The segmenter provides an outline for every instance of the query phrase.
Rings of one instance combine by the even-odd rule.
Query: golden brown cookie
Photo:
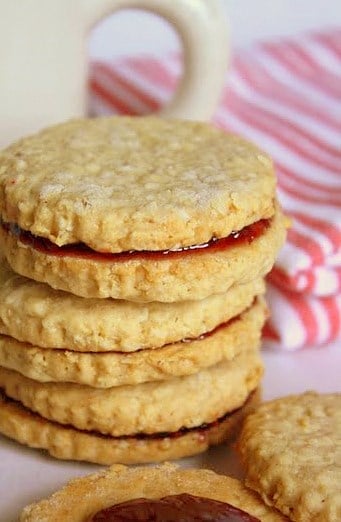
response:
[[[87,298],[112,298],[143,302],[153,301],[168,302],[203,299],[213,294],[225,292],[235,284],[244,284],[264,276],[272,268],[276,256],[285,239],[286,221],[278,206],[275,215],[269,220],[256,223],[250,237],[248,232],[235,234],[231,244],[223,248],[218,247],[218,243],[213,243],[210,247],[171,253],[161,257],[150,253],[129,257],[118,258],[78,254],[72,255],[54,254],[48,249],[35,248],[27,244],[21,236],[17,236],[16,231],[0,227],[0,243],[8,261],[14,271],[29,278],[48,283],[51,287],[63,290]]]
[[[59,519],[65,522],[83,522],[104,508],[137,498],[158,499],[171,495],[187,494],[222,502],[232,505],[257,518],[261,522],[284,522],[285,518],[281,515],[265,505],[258,496],[249,490],[239,481],[231,477],[220,475],[208,470],[188,469],[183,469],[168,463],[161,466],[150,468],[130,468],[116,465],[104,471],[85,477],[72,480],[68,484],[48,498],[25,508],[20,517],[20,522],[54,522]]]
[[[0,366],[14,370],[31,379],[42,382],[71,382],[99,388],[106,388],[128,384],[132,385],[152,381],[162,381],[178,376],[190,375],[223,361],[231,360],[240,353],[259,348],[261,333],[267,314],[267,310],[264,300],[259,298],[250,308],[235,318],[195,340],[186,340],[156,349],[145,349],[130,353],[82,353],[65,350],[41,348],[17,341],[11,337],[0,335]]]
[[[248,351],[240,354],[231,361],[222,363],[189,376],[173,378],[165,381],[145,383],[133,386],[128,385],[104,389],[92,388],[88,386],[65,383],[42,383],[29,379],[14,371],[0,368],[0,386],[8,396],[23,403],[27,407],[48,419],[64,424],[70,424],[78,429],[93,430],[114,436],[171,431],[176,431],[183,427],[189,428],[213,421],[227,412],[241,406],[249,395],[259,384],[262,374],[262,363],[257,352]]]
[[[133,464],[162,461],[190,456],[205,451],[209,446],[218,444],[235,436],[241,421],[259,402],[259,394],[256,390],[239,409],[226,414],[221,418],[210,424],[174,433],[134,437],[116,437],[105,436],[95,432],[80,431],[70,426],[66,426],[48,420],[26,409],[21,403],[10,400],[0,392],[0,433],[23,444],[36,448],[47,450],[51,455],[59,459],[87,461],[102,464],[111,464],[116,463]]]
[[[266,503],[277,508],[295,522],[340,522],[341,515],[341,394],[331,394],[321,395],[311,392],[300,395],[295,395],[283,398],[264,404],[246,419],[239,443],[239,449],[246,472],[246,484],[260,494]]]
[[[275,177],[272,162],[269,157],[255,146],[237,137],[229,135],[205,123],[161,119],[157,118],[112,117],[106,118],[75,120],[63,123],[21,140],[0,153],[0,214],[3,221],[16,224],[23,229],[48,239],[57,245],[63,245],[81,242],[98,252],[119,252],[133,250],[161,250],[204,243],[214,236],[223,237],[263,218],[271,217],[274,212]]]
[[[254,297],[264,293],[264,282],[260,278],[247,284],[232,287],[228,292],[207,297],[203,300],[175,303],[135,303],[127,301],[107,299],[85,299],[62,291],[54,290],[45,284],[35,282],[14,273],[4,259],[0,257],[0,333],[10,336],[20,341],[47,348],[64,348],[70,350],[91,352],[112,351],[129,352],[145,348],[156,348],[186,338],[195,338],[238,315],[252,304]]]
[[[154,301],[167,302],[205,298],[210,295],[227,291],[234,283],[244,283],[263,276],[270,270],[277,252],[284,240],[286,224],[275,200],[275,178],[271,160],[253,145],[204,123],[148,118],[114,118],[69,121],[20,141],[0,153],[0,239],[6,258],[13,269],[20,274],[83,297],[108,297],[144,302]]]

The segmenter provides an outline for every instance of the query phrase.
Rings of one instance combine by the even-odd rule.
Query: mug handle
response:
[[[205,120],[211,117],[218,102],[223,86],[229,55],[226,21],[220,0],[86,0],[84,4],[87,10],[87,27],[91,27],[98,21],[116,10],[127,8],[136,8],[150,11],[161,16],[173,25],[182,40],[184,60],[184,73],[173,98],[169,104],[160,111],[160,116],[188,119]]]

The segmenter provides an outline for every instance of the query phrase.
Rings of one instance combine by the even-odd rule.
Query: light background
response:
[[[302,31],[316,29],[328,26],[341,25],[341,1],[337,0],[221,0],[226,14],[226,19],[230,29],[232,46],[247,45],[257,39],[280,35],[296,34]],[[107,18],[95,27],[90,37],[90,54],[97,58],[112,58],[126,54],[148,53],[161,54],[179,47],[178,40],[174,32],[166,23],[149,13],[135,10],[122,10]]]

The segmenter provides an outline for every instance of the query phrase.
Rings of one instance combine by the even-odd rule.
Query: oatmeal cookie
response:
[[[41,348],[17,341],[11,337],[0,335],[0,366],[14,370],[31,379],[41,382],[71,382],[99,388],[107,388],[115,386],[138,384],[151,381],[162,381],[178,376],[190,375],[223,361],[231,360],[240,353],[259,348],[262,327],[267,316],[267,309],[263,300],[259,300],[247,310],[232,320],[195,340],[186,339],[181,342],[173,343],[157,349],[145,349],[130,353],[89,353]]]
[[[235,238],[228,246],[221,249],[215,244],[206,249],[199,248],[182,252],[175,252],[162,256],[149,253],[130,257],[130,254],[118,259],[106,256],[53,254],[50,250],[28,246],[21,236],[10,230],[0,226],[0,244],[8,262],[14,271],[31,279],[48,283],[51,287],[69,292],[87,298],[112,298],[143,302],[155,301],[168,302],[203,299],[211,295],[228,291],[234,284],[244,284],[261,277],[268,273],[272,267],[278,251],[284,242],[286,231],[286,221],[281,211],[277,205],[276,213],[272,218],[261,225],[260,234],[252,232],[250,240],[239,234]]]
[[[264,404],[246,419],[239,443],[239,449],[246,472],[246,484],[260,494],[265,502],[277,508],[295,522],[339,522],[341,518],[341,394],[330,394],[322,395],[312,392],[286,397]]]
[[[254,145],[204,123],[148,118],[113,117],[69,121],[23,139],[0,153],[0,240],[8,262],[17,273],[86,298],[109,297],[141,302],[157,301],[170,302],[205,298],[210,295],[227,291],[234,283],[244,283],[263,276],[270,270],[277,252],[284,240],[286,223],[276,203],[274,170],[271,160]]]
[[[189,428],[212,422],[229,411],[240,407],[250,393],[259,385],[263,370],[262,364],[258,353],[249,351],[240,354],[231,361],[221,363],[192,375],[173,378],[165,381],[144,383],[133,386],[129,385],[102,389],[82,385],[65,383],[41,383],[23,376],[17,372],[0,367],[0,386],[9,397],[20,401],[28,408],[51,420],[64,424],[70,424],[78,429],[93,430],[114,436],[148,433],[175,431],[183,427]]]
[[[159,348],[167,344],[179,341],[185,338],[196,338],[238,315],[252,304],[254,297],[264,293],[264,283],[262,279],[256,279],[245,285],[234,285],[228,292],[210,296],[203,300],[175,303],[135,303],[127,301],[107,299],[86,299],[61,291],[55,290],[45,284],[36,282],[15,274],[0,253],[0,333],[39,347],[48,348],[64,348],[68,350],[91,352],[113,351],[130,352],[146,348]]]
[[[47,238],[58,246],[81,242],[98,252],[119,252],[133,250],[161,250],[204,243],[214,237],[224,237],[260,219],[273,216],[274,210],[275,176],[271,159],[254,145],[205,123],[161,119],[153,117],[112,117],[68,121],[21,140],[0,153],[0,214],[3,221],[13,223],[37,236]]]
[[[22,444],[35,448],[47,450],[51,456],[60,459],[86,461],[101,464],[135,464],[151,462],[157,462],[191,456],[205,451],[209,446],[219,444],[234,437],[244,416],[251,411],[259,403],[259,394],[256,389],[247,399],[241,408],[228,413],[211,423],[190,429],[184,429],[174,433],[153,434],[149,436],[110,437],[91,431],[83,431],[48,420],[27,409],[20,403],[9,399],[0,392],[0,433]]]

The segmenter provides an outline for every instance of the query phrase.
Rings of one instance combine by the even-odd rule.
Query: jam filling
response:
[[[31,232],[23,230],[16,225],[2,222],[2,228],[7,232],[17,237],[20,242],[42,253],[54,256],[64,257],[62,256],[83,258],[101,261],[109,261],[116,262],[137,259],[148,260],[146,259],[158,260],[167,258],[182,257],[186,255],[200,254],[208,252],[211,253],[222,251],[234,246],[245,244],[250,244],[267,230],[271,224],[271,219],[262,219],[245,227],[241,231],[233,232],[225,238],[217,238],[213,237],[210,241],[198,245],[186,246],[175,249],[156,251],[148,251],[144,250],[140,251],[132,250],[118,253],[100,252],[93,250],[84,243],[78,243],[61,246],[58,246],[45,238],[33,235]]]
[[[98,512],[90,518],[89,522],[180,522],[208,521],[221,522],[260,522],[259,519],[227,503],[183,493],[184,494],[173,495],[167,496],[160,499],[153,499],[141,498],[128,501],[106,508]]]

